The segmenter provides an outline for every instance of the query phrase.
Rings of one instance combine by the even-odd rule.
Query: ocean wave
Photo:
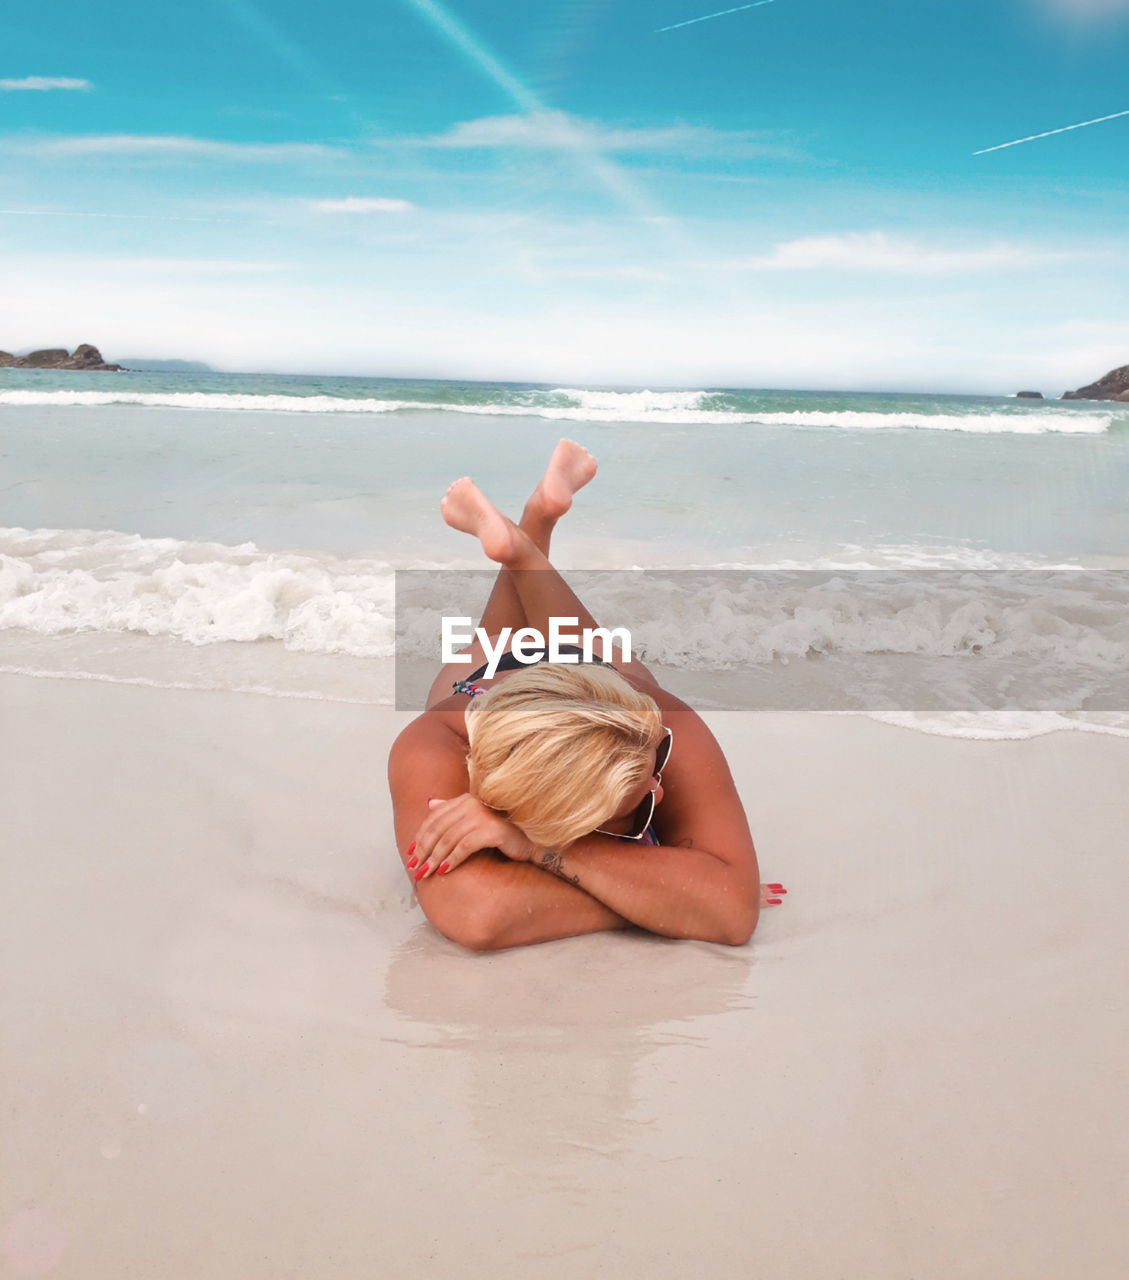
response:
[[[810,658],[860,659],[880,655],[926,658],[970,657],[1059,665],[1067,672],[1086,662],[1097,674],[1129,671],[1129,573],[1078,570],[1056,573],[1022,570],[981,573],[965,570],[866,573],[841,570],[786,572],[654,570],[569,572],[570,582],[598,618],[630,628],[636,648],[657,664],[721,673]],[[154,539],[112,531],[0,529],[0,626],[49,635],[94,631],[166,636],[192,644],[273,641],[294,652],[390,657],[397,647],[395,567],[387,562],[162,538]],[[485,597],[491,575],[432,565],[405,578],[398,638],[401,651],[428,656],[437,644],[440,611],[451,602]]]
[[[834,551],[802,560],[792,558],[745,562],[697,564],[677,566],[705,571],[723,570],[777,572],[822,571],[945,570],[996,571],[1009,570],[1062,571],[1083,570],[1094,567],[1047,557],[1037,557],[962,544],[934,544],[891,543],[879,545],[842,544]],[[1104,568],[1129,569],[1129,561],[1105,564]]]
[[[570,574],[570,581],[595,616],[629,626],[633,640],[650,659],[678,668],[724,671],[809,659],[966,658],[1011,663],[1007,678],[1022,681],[1023,664],[1047,663],[1072,672],[1084,663],[1109,676],[1129,671],[1129,574],[1097,571],[889,571],[707,572],[638,573]]]
[[[959,414],[925,414],[891,410],[886,413],[858,411],[801,411],[759,414],[750,420],[766,425],[788,425],[863,430],[908,429],[968,432],[979,434],[1007,433],[1022,434],[1101,434],[1109,431],[1115,419],[1115,413],[1076,413],[1071,411],[1031,413],[988,412]]]
[[[705,400],[718,398],[719,393],[703,391],[605,391],[576,388],[556,388],[548,394],[568,399],[571,408],[605,413],[651,415],[664,412],[702,409]]]
[[[570,406],[545,408],[545,416],[577,416],[596,421],[653,421],[674,424],[754,423],[764,425],[820,427],[861,430],[912,429],[1000,433],[1041,434],[1051,432],[1098,434],[1108,431],[1118,415],[1116,411],[1083,413],[1072,409],[1044,409],[970,410],[959,414],[925,413],[893,408],[886,411],[837,409],[772,411],[767,409],[742,407],[738,402],[747,394],[704,391],[655,392],[647,390],[635,392],[599,391],[559,387],[550,394],[571,400]]]
[[[275,640],[291,651],[377,657],[393,654],[394,580],[389,566],[383,562],[261,551],[251,543],[238,546],[147,538],[109,531],[8,529],[0,531],[0,628],[21,628],[46,636],[82,631],[119,632],[171,637],[194,645]]]
[[[886,411],[836,409],[772,411],[733,403],[747,397],[707,391],[654,392],[650,391],[620,392],[559,388],[549,391],[520,391],[492,401],[441,400],[215,392],[155,392],[0,389],[0,406],[21,407],[43,406],[76,407],[126,406],[219,411],[316,414],[378,415],[419,411],[447,412],[480,416],[529,417],[560,421],[682,425],[759,425],[867,431],[897,429],[950,431],[983,434],[1103,434],[1117,422],[1129,422],[1129,413],[1117,410],[1031,409],[971,410],[961,413],[921,412],[892,408]]]
[[[408,401],[367,398],[353,399],[335,396],[204,392],[131,392],[123,390],[99,391],[48,391],[0,390],[0,404],[16,407],[45,406],[78,407],[133,406],[218,411],[249,411],[283,413],[338,413],[369,414],[393,412],[399,409],[440,407]]]

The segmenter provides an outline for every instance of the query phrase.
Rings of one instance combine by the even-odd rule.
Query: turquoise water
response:
[[[989,398],[708,389],[621,389],[226,374],[87,374],[4,371],[0,373],[0,670],[388,702],[395,635],[394,570],[482,567],[478,544],[443,524],[437,504],[450,481],[469,473],[502,509],[516,516],[560,435],[579,440],[596,455],[600,470],[554,535],[554,560],[565,569],[764,567],[847,569],[1129,568],[1129,407]],[[1129,651],[1124,582],[1102,574],[1065,587],[1025,587],[990,605],[957,575],[914,577],[904,593],[877,598],[825,583],[785,585],[736,597],[698,578],[628,587],[629,599],[590,602],[607,616],[623,607],[640,621],[647,652],[676,673],[706,675],[686,696],[721,696],[735,677],[743,690],[797,688],[800,706],[817,677],[837,706],[838,671],[857,676],[878,651],[913,663],[992,650],[1008,683],[1039,661],[1055,681],[1086,653],[1100,684],[1122,677]],[[1036,732],[1063,723],[1042,713],[1036,725],[1004,732]],[[977,704],[998,707],[1002,686]]]
[[[1020,561],[1119,564],[1129,553],[1129,407],[1004,399],[768,391],[622,391],[518,385],[228,374],[83,374],[0,372],[0,448],[4,452],[0,523],[8,527],[106,530],[287,549],[454,562],[465,548],[436,518],[436,502],[449,480],[470,473],[504,510],[518,510],[553,442],[564,433],[587,445],[600,460],[601,473],[561,532],[560,555],[586,565],[849,562],[958,564]]]

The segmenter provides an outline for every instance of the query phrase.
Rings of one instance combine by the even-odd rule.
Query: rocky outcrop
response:
[[[1016,393],[1016,398],[1037,399],[1044,399],[1043,393],[1036,391],[1024,390]]]
[[[1062,400],[1114,400],[1129,401],[1129,364],[1112,371],[1096,382],[1072,392],[1068,391],[1063,394]]]
[[[22,363],[23,367],[48,369],[59,367],[70,358],[66,349],[43,349],[32,352],[17,363],[17,368]]]
[[[99,349],[89,344],[80,344],[71,355],[66,349],[43,349],[34,351],[21,358],[0,350],[0,367],[52,370],[121,371],[123,366],[104,362]]]
[[[123,367],[119,365],[104,362],[101,354],[97,348],[89,344],[81,344],[74,351],[67,366],[83,369],[99,369],[109,371],[122,371]]]

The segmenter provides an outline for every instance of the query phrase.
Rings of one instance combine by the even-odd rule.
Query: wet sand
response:
[[[853,717],[730,713],[711,716],[749,808],[765,877],[788,885],[787,905],[766,911],[752,944],[740,950],[616,933],[490,955],[467,955],[428,929],[394,856],[384,774],[388,745],[407,717],[387,709],[253,696],[0,676],[0,843],[2,847],[0,1273],[91,1280],[412,1276],[831,1277],[1122,1280],[1129,1268],[1124,1196],[1129,1170],[1127,794],[1129,740],[1072,733],[998,744],[935,738]]]

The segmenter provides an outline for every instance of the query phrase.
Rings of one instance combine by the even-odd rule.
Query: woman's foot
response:
[[[551,526],[571,508],[573,495],[596,475],[597,461],[584,447],[570,440],[561,439],[555,448],[544,474],[527,503],[523,515],[523,525],[529,520]]]
[[[515,524],[500,513],[481,492],[469,477],[463,477],[450,485],[440,504],[441,512],[445,522],[453,528],[478,538],[487,557],[500,564],[507,565],[516,560],[524,549],[529,548],[529,540]]]

